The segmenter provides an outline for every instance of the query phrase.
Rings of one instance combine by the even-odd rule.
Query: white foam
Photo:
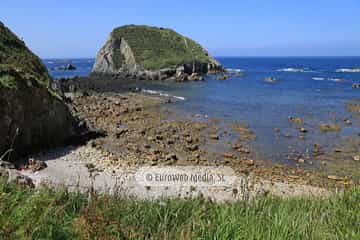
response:
[[[341,78],[332,78],[316,77],[311,78],[316,81],[329,81],[338,82],[342,82],[346,81],[345,79]]]
[[[323,81],[326,79],[322,77],[313,77],[312,79],[316,81]]]
[[[340,68],[342,69],[337,69],[336,72],[349,73],[360,73],[360,68]]]
[[[305,72],[305,69],[301,68],[282,68],[284,69],[279,69],[276,71],[283,72]]]
[[[157,95],[165,97],[169,97],[181,100],[183,101],[186,100],[185,98],[180,96],[170,95],[170,94],[159,91],[147,89],[142,89],[141,91],[144,93],[152,95]]]
[[[232,72],[236,73],[243,72],[243,70],[241,69],[227,68],[226,69],[227,72]]]
[[[329,81],[338,82],[343,82],[346,80],[339,78],[328,78]]]

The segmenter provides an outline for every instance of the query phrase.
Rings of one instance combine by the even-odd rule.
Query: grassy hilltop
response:
[[[123,37],[130,46],[136,60],[136,62],[145,68],[151,70],[177,66],[195,61],[206,63],[210,63],[210,59],[208,55],[200,45],[194,41],[170,29],[146,26],[142,25],[126,25],[113,30],[111,34],[113,38],[119,40]],[[121,66],[123,59],[120,54],[116,54],[117,58],[115,64],[117,66]]]
[[[23,41],[16,37],[16,35],[9,30],[4,24],[0,22],[0,87],[11,88],[16,88],[17,84],[17,81],[21,80],[22,81],[26,80],[33,85],[39,84],[47,87],[50,81],[50,77],[45,66],[42,64],[41,60],[28,49]],[[20,79],[18,75],[22,75]]]

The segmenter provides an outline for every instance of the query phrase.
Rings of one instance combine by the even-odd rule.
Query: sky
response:
[[[174,0],[104,0],[100,1],[78,0],[1,0],[0,11],[0,20],[25,41],[28,47],[42,58],[94,58],[113,28],[127,24],[144,24],[171,28],[199,42],[215,56],[360,56],[360,0],[226,0]]]

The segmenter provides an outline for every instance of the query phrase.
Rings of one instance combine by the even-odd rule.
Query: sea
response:
[[[142,81],[130,83],[135,87],[141,88],[145,92],[173,97],[178,100],[169,107],[185,114],[200,114],[209,118],[219,118],[229,121],[238,121],[248,124],[258,137],[255,143],[257,149],[261,149],[261,154],[264,159],[271,159],[278,162],[287,161],[286,156],[292,151],[306,152],[310,150],[314,143],[319,143],[322,147],[331,149],[338,142],[348,136],[359,136],[360,132],[359,122],[346,108],[346,103],[360,98],[360,90],[352,88],[352,84],[360,82],[360,72],[353,69],[360,66],[360,57],[218,57],[217,60],[223,64],[230,72],[232,77],[223,81],[217,80],[216,76],[207,76],[205,81],[184,83],[160,81]],[[63,77],[84,76],[89,74],[94,63],[95,59],[43,59],[44,63],[48,68],[51,75],[56,79]],[[287,120],[289,116],[300,117],[305,120],[305,128],[309,131],[305,135],[305,139],[299,140],[299,130]],[[336,123],[342,126],[342,132],[322,133],[319,128],[320,123]],[[57,71],[56,67],[65,65],[71,63],[78,68],[74,71]],[[277,83],[269,83],[264,80],[269,77],[276,79]],[[344,119],[349,119],[354,123],[351,125],[344,125]],[[274,128],[278,128],[285,137],[274,133]]]

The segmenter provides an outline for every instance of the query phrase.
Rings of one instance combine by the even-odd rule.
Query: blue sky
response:
[[[0,19],[20,37],[24,39],[27,44],[35,53],[44,58],[55,57],[94,57],[112,29],[125,24],[144,24],[168,27],[196,40],[206,47],[214,56],[360,56],[360,0],[303,0],[299,1],[285,0],[224,0],[220,1],[202,0],[133,0],[129,1],[115,0],[92,1],[84,0],[1,0],[0,13]]]

